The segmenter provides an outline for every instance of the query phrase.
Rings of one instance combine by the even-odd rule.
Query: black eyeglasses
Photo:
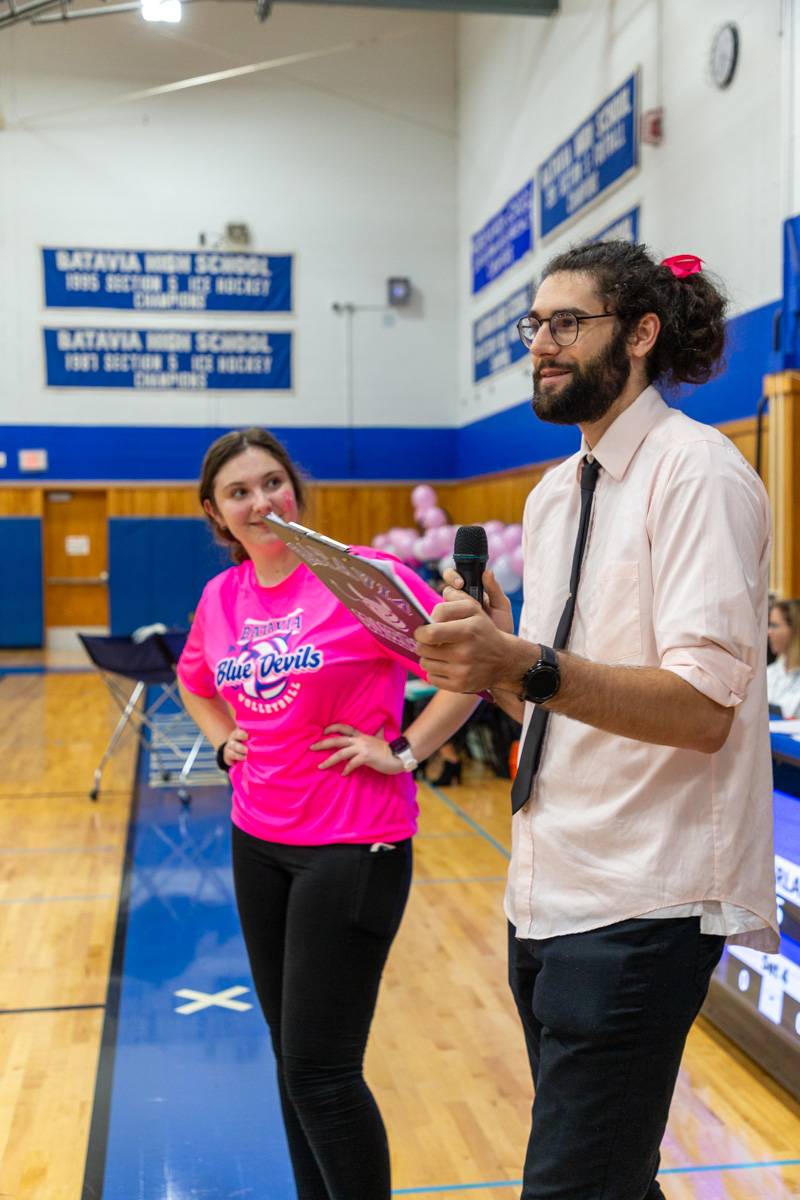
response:
[[[542,326],[548,325],[552,340],[559,346],[567,347],[577,342],[581,321],[614,317],[616,313],[607,313],[584,316],[567,311],[554,313],[551,318],[543,320],[530,316],[523,317],[517,322],[517,327],[520,338],[525,347],[529,349]]]

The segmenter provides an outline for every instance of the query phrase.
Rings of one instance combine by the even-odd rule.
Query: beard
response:
[[[623,330],[617,330],[608,346],[595,357],[582,366],[575,364],[557,364],[570,372],[572,377],[561,389],[548,394],[547,388],[542,388],[541,367],[533,373],[533,410],[540,419],[552,423],[570,425],[595,422],[603,417],[617,399],[627,383],[631,368],[626,346],[626,336]],[[548,366],[556,365],[549,361]]]

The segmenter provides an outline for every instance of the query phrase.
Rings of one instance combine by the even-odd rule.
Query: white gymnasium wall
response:
[[[271,19],[259,25],[252,2],[211,0],[187,5],[179,26],[147,25],[135,13],[35,27],[23,23],[0,31],[0,345],[0,424],[236,425],[249,422],[298,426],[347,424],[345,322],[330,310],[334,301],[382,305],[389,275],[410,275],[417,297],[409,311],[359,313],[354,324],[353,418],[356,426],[431,426],[453,424],[455,407],[456,271],[456,201],[455,18],[450,15],[276,4]],[[200,230],[213,238],[230,221],[245,221],[255,233],[254,250],[296,253],[294,317],[190,316],[43,309],[40,245],[167,249],[195,248]],[[80,391],[45,388],[41,326],[59,324],[190,328],[194,326],[295,329],[294,393]],[[238,65],[351,45],[347,49],[228,82],[134,102],[115,103],[123,93]]]
[[[595,233],[638,204],[640,208],[640,235],[661,257],[683,251],[700,254],[728,285],[734,315],[777,300],[781,291],[781,226],[792,209],[787,173],[797,180],[800,163],[786,114],[787,76],[793,73],[796,98],[798,38],[785,26],[788,13],[797,24],[798,0],[636,0],[561,0],[561,14],[547,20],[462,17],[459,22],[459,424],[467,424],[513,406],[530,396],[530,369],[525,361],[476,386],[472,381],[472,322],[537,273],[552,254]],[[642,109],[665,106],[665,139],[660,147],[642,145],[639,172],[476,296],[471,296],[470,237],[535,173],[538,165],[638,67]],[[737,23],[741,39],[738,71],[727,91],[716,88],[710,79],[709,54],[714,32],[728,20]]]

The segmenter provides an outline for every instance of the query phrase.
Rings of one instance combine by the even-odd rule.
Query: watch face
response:
[[[523,680],[522,690],[526,699],[534,703],[542,703],[553,697],[558,690],[560,683],[560,673],[557,666],[553,667],[541,661],[527,673]]]
[[[730,84],[734,76],[738,60],[739,40],[738,30],[735,24],[729,23],[718,30],[714,37],[711,48],[710,61],[710,68],[713,81],[720,88],[725,88]]]

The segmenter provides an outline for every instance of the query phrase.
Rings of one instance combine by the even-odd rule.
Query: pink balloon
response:
[[[443,526],[447,523],[446,513],[440,508],[435,506],[426,510],[421,516],[421,522],[424,527],[429,530]]]
[[[371,544],[375,549],[384,550],[389,539],[387,534],[380,534],[373,537]]]
[[[499,520],[493,519],[482,523],[487,535],[496,534],[500,532],[504,529],[504,523]]]
[[[436,536],[436,532],[433,530],[428,530],[423,538],[425,549],[425,561],[432,561],[441,556],[437,553]]]
[[[395,534],[392,540],[398,557],[404,560],[412,556],[414,545],[417,539],[415,531],[398,529]]]
[[[446,527],[439,527],[429,530],[428,535],[435,557],[440,558],[450,553],[451,543],[450,535]]]
[[[414,507],[422,509],[428,508],[436,504],[437,500],[437,496],[435,490],[429,485],[425,484],[416,486],[411,493],[411,500]]]
[[[511,524],[506,527],[502,534],[504,547],[507,552],[512,551],[521,544],[522,534],[522,526],[519,524]]]
[[[509,555],[503,553],[496,561],[493,570],[498,583],[506,594],[510,594],[518,590],[521,584],[521,576],[514,569]]]
[[[423,562],[427,560],[427,535],[424,537],[418,537],[415,541],[412,548],[413,555],[418,561]]]
[[[510,552],[509,559],[514,570],[522,579],[524,571],[524,553],[522,545],[520,544]]]
[[[490,559],[496,559],[503,555],[505,551],[504,541],[501,533],[497,531],[487,532],[487,539]]]

